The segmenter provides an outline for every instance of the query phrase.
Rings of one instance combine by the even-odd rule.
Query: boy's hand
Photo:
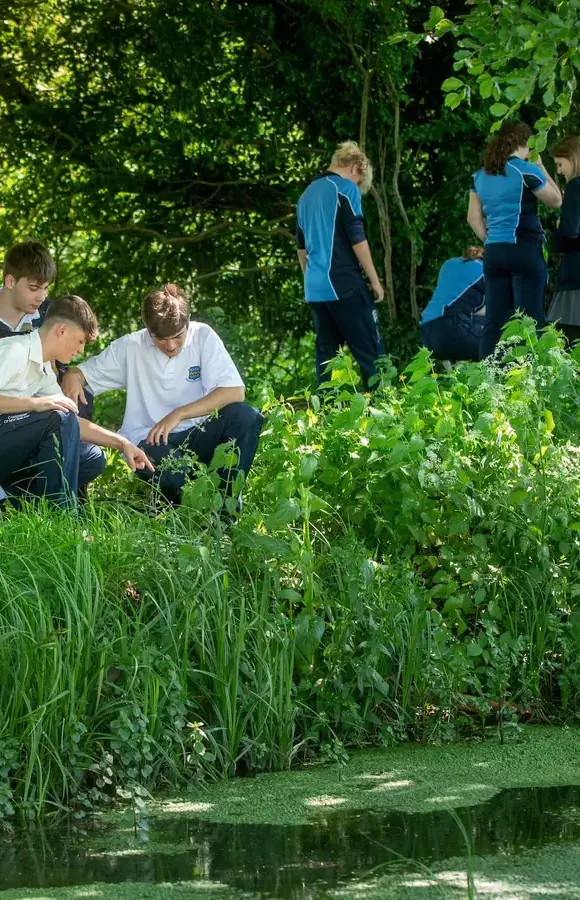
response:
[[[122,452],[126,458],[129,466],[132,471],[147,469],[154,473],[155,469],[144,450],[139,448],[128,440],[123,442]]]
[[[78,405],[81,403],[87,405],[87,399],[84,391],[85,379],[81,372],[73,369],[69,369],[64,374],[61,381],[61,387],[64,394]]]
[[[182,420],[180,413],[176,410],[166,416],[157,423],[149,432],[146,439],[147,443],[152,444],[168,444],[168,435],[178,427]]]
[[[378,280],[375,282],[371,282],[371,289],[373,293],[375,303],[383,302],[384,298],[384,288]]]
[[[34,412],[40,412],[56,410],[66,412],[72,412],[78,415],[78,408],[75,402],[68,397],[63,395],[53,395],[33,398],[34,408]]]

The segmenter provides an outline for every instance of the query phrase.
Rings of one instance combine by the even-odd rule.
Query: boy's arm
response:
[[[40,387],[36,387],[36,396],[22,397],[11,396],[2,392],[22,390],[22,368],[26,363],[26,359],[20,347],[15,344],[11,346],[3,343],[3,352],[0,358],[0,414],[6,415],[57,410],[67,412],[78,412],[76,404],[62,394],[53,372],[45,375]]]
[[[353,250],[369,281],[371,289],[374,295],[376,302],[381,302],[384,298],[384,289],[381,284],[374,265],[368,241],[365,240],[357,244],[353,245]]]
[[[5,396],[0,394],[0,414],[6,415],[35,412],[41,412],[55,410],[67,412],[78,412],[76,404],[71,400],[63,395],[57,394],[50,396],[24,397],[26,398]]]
[[[217,387],[201,399],[177,408],[158,422],[150,431],[146,438],[148,444],[158,444],[167,443],[169,434],[177,428],[183,420],[205,416],[235,402],[243,402],[245,398],[245,387],[236,387]]]
[[[115,341],[96,356],[92,357],[75,367],[70,367],[64,375],[61,384],[63,392],[77,403],[87,403],[83,388],[88,385],[95,395],[111,390],[126,389],[127,342],[125,338],[120,338]]]
[[[75,367],[69,367],[61,379],[61,388],[64,394],[78,405],[79,403],[87,404],[87,399],[83,389],[87,384],[85,376],[79,368]]]
[[[117,450],[125,456],[132,471],[146,468],[153,472],[154,468],[144,451],[140,449],[127,439],[116,433],[95,424],[83,418],[79,418],[80,437],[82,441]]]

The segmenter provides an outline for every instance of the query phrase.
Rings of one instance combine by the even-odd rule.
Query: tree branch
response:
[[[211,278],[215,278],[230,274],[234,275],[261,272],[267,272],[272,269],[291,268],[295,268],[297,264],[294,262],[288,262],[286,263],[277,263],[264,266],[246,267],[234,269],[224,268],[200,275],[192,277],[192,282],[197,283]]]

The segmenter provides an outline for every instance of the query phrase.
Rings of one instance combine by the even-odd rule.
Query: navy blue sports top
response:
[[[472,191],[476,192],[480,200],[487,223],[487,233],[486,244],[495,243],[545,242],[545,236],[537,212],[537,200],[534,193],[546,185],[546,177],[537,165],[513,156],[508,158],[505,168],[505,174],[493,175],[487,173],[482,169],[475,173],[472,179]]]
[[[483,271],[483,263],[481,259],[466,260],[460,257],[447,260],[442,266],[440,270],[435,290],[421,317],[421,325],[445,315],[473,315],[485,305],[485,293]]]
[[[299,249],[305,249],[307,253],[307,262],[305,274],[305,297],[307,302],[325,302],[338,300],[341,296],[348,296],[365,285],[361,267],[353,250],[353,246],[366,240],[363,221],[361,194],[355,183],[335,173],[327,172],[316,177],[300,197],[297,207],[296,243]]]
[[[580,290],[580,177],[574,177],[565,186],[559,223],[555,235],[554,247],[556,251],[562,254],[556,285],[556,291],[573,290]]]

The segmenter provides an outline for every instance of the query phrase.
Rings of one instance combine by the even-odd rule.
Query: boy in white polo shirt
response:
[[[115,448],[124,453],[132,469],[153,467],[145,454],[126,439],[78,417],[76,404],[62,393],[50,364],[51,360],[57,357],[66,362],[83,350],[85,342],[96,337],[97,325],[95,317],[87,303],[79,297],[67,296],[52,305],[42,326],[38,329],[0,341],[0,484],[11,494],[20,495],[24,492],[39,495],[46,495],[65,506],[78,491],[79,485],[86,484],[102,472],[105,465],[104,457],[94,444]]]
[[[76,402],[83,401],[86,384],[96,396],[106,390],[126,389],[126,407],[120,433],[144,450],[157,467],[167,456],[182,457],[184,450],[193,452],[204,463],[209,463],[218,444],[234,441],[239,454],[239,469],[247,476],[256,451],[263,418],[258,411],[244,402],[245,391],[242,379],[220,338],[208,325],[190,320],[189,300],[177,285],[167,284],[145,297],[142,306],[142,318],[146,328],[117,339],[101,353],[67,372],[62,381],[63,392]],[[179,503],[187,472],[163,470],[158,476],[161,491],[168,502]],[[224,490],[229,491],[237,470],[222,474]],[[138,471],[140,477],[151,478],[147,472]]]

